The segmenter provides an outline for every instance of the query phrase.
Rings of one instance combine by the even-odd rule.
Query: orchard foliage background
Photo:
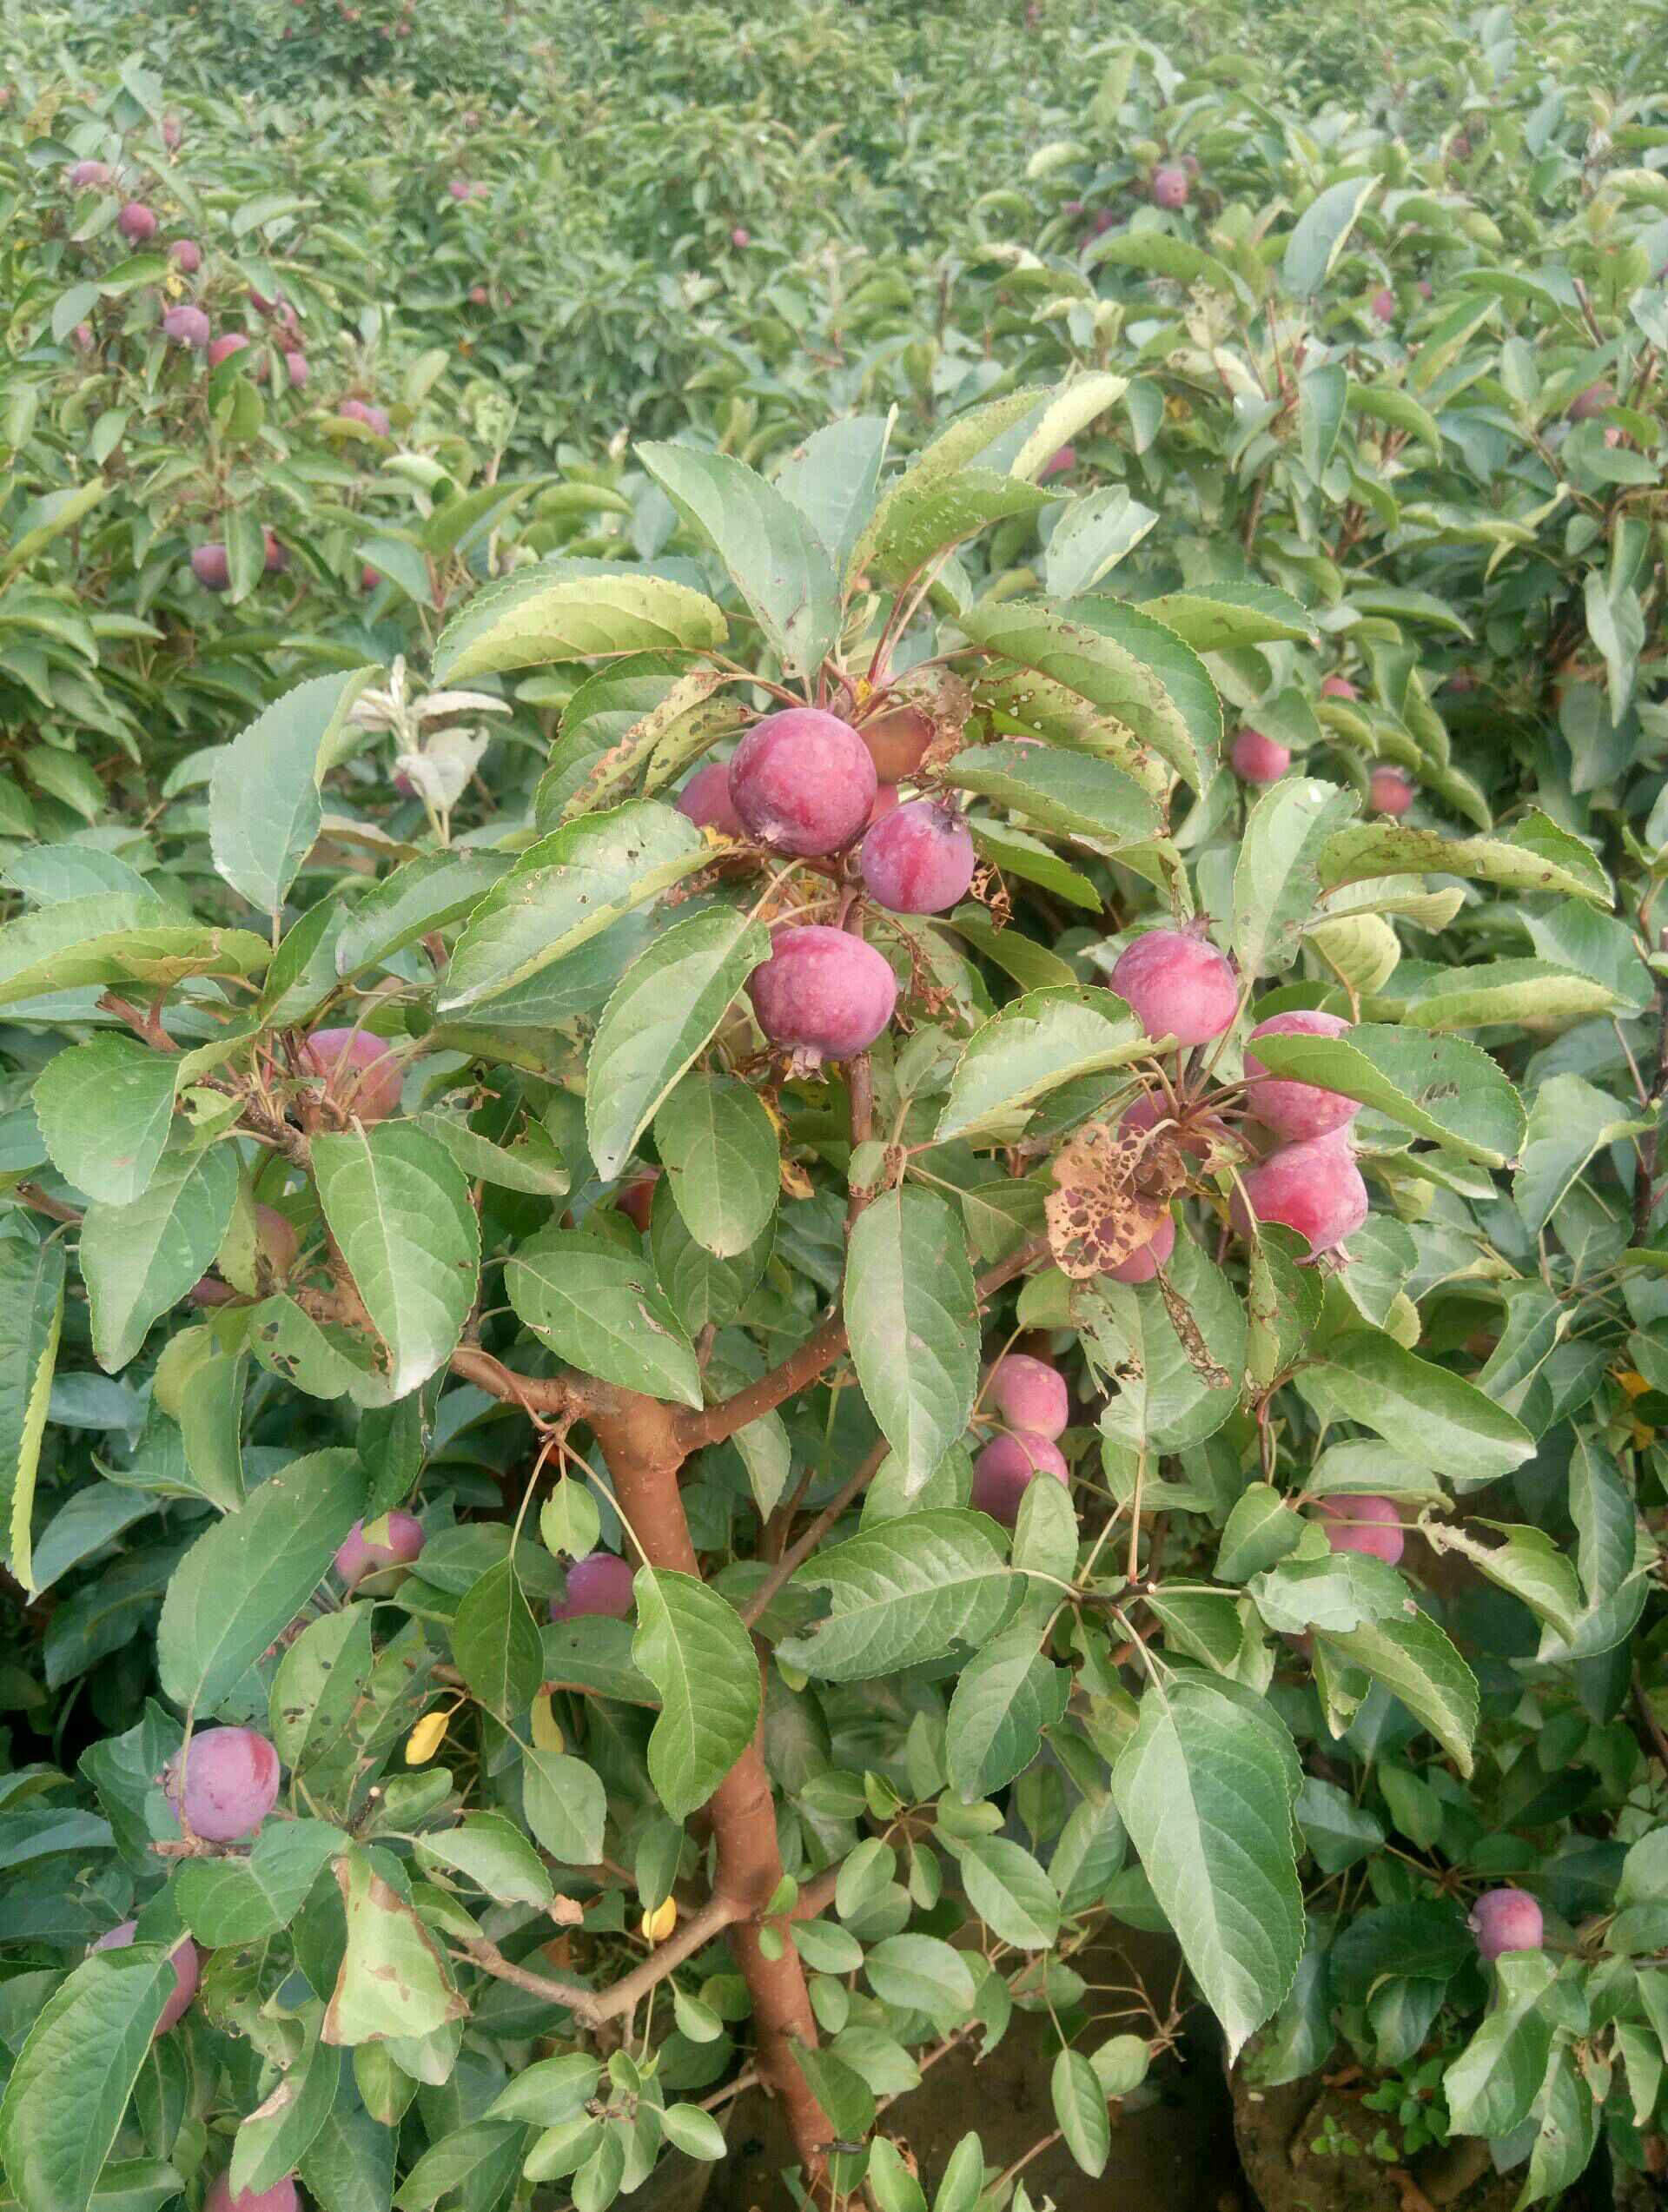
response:
[[[944,2051],[1047,2021],[1052,2143],[1095,2176],[1182,2017],[1162,1996],[1115,2012],[1089,1962],[1109,1931],[1170,1931],[1228,2046],[1254,2184],[1289,2202],[1290,2161],[1258,2163],[1255,2103],[1303,2083],[1295,2154],[1310,2201],[1512,2204],[1634,2188],[1663,2164],[1668,1677],[1658,1558],[1668,1404],[1662,658],[1668,114],[1636,23],[1593,4],[1400,11],[1381,28],[1300,7],[447,5],[30,9],[3,0],[0,593],[0,1520],[10,1579],[0,1657],[0,2161],[22,2212],[308,2197],[328,2212],[606,2203],[717,2162],[750,2089],[775,2102],[798,2198],[956,2212],[1034,2201],[970,2132],[945,2160],[917,2155],[906,2097]]]

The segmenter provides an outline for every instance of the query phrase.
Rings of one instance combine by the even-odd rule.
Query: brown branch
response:
[[[34,1183],[25,1182],[16,1186],[13,1195],[30,1208],[63,1223],[77,1224],[83,1219],[81,1211],[64,1202],[51,1196]]]
[[[805,1532],[786,1549],[748,1604],[742,1610],[743,1622],[751,1628],[754,1626],[787,1581],[875,1476],[890,1448],[883,1437],[827,1507],[818,1513]]]

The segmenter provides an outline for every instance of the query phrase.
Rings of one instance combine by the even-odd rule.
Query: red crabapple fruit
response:
[[[1344,1128],[1360,1112],[1360,1103],[1319,1085],[1288,1078],[1269,1076],[1262,1063],[1248,1049],[1243,1067],[1252,1084],[1246,1096],[1247,1110],[1260,1123],[1284,1140],[1298,1142],[1327,1136]],[[1249,1043],[1264,1036],[1293,1036],[1337,1038],[1353,1026],[1344,1018],[1320,1011],[1296,1010],[1274,1016],[1252,1030]]]
[[[361,592],[367,593],[375,591],[383,580],[380,571],[369,564],[364,564],[361,567],[360,584]],[[402,779],[407,786],[404,795],[410,796],[414,794],[407,778]],[[394,780],[397,787],[400,785],[402,778],[397,775]]]
[[[475,284],[469,288],[468,298],[470,304],[481,308],[486,307],[490,302],[490,294],[488,287],[484,284]]]
[[[209,2188],[204,2201],[204,2212],[298,2212],[298,2195],[294,2176],[282,2178],[266,2190],[232,2192],[228,2172],[222,2172]]]
[[[1021,1353],[1005,1354],[996,1365],[990,1381],[990,1398],[1009,1426],[1049,1440],[1056,1439],[1069,1424],[1070,1414],[1069,1394],[1063,1376],[1049,1363]]]
[[[1581,421],[1593,419],[1615,404],[1617,396],[1613,386],[1605,380],[1591,385],[1578,394],[1569,405],[1566,413],[1570,421]],[[1502,1892],[1503,1896],[1518,1893]]]
[[[751,244],[751,234],[745,227],[738,226],[732,228],[731,235],[731,242],[737,250],[745,250]]]
[[[210,336],[209,319],[202,309],[187,303],[165,310],[162,319],[162,334],[170,342],[199,350],[208,348]]]
[[[1037,480],[1040,484],[1056,475],[1071,472],[1077,466],[1077,458],[1074,446],[1067,444],[1056,450],[1039,472]]]
[[[225,334],[212,341],[208,349],[208,364],[211,369],[216,368],[225,361],[249,347],[251,341],[246,334],[233,332]]]
[[[195,547],[190,557],[190,566],[198,582],[208,591],[219,593],[229,588],[231,579],[228,552],[223,543],[211,542]]]
[[[200,246],[195,242],[188,239],[180,239],[171,242],[168,249],[169,256],[177,268],[188,275],[197,273],[202,264],[202,253]]]
[[[342,417],[360,422],[383,438],[391,437],[391,421],[386,411],[381,407],[356,398],[348,398],[340,403],[337,412]]]
[[[1190,182],[1187,170],[1178,165],[1163,165],[1154,171],[1151,182],[1151,195],[1155,204],[1162,209],[1178,210],[1188,203]]]
[[[745,736],[730,761],[730,792],[739,818],[751,836],[773,850],[797,857],[821,856],[850,844],[866,822],[878,785],[874,762],[855,728],[831,714],[816,708],[791,708],[764,717]]]
[[[364,1520],[356,1521],[334,1558],[334,1572],[348,1590],[365,1577],[396,1565],[410,1565],[421,1554],[426,1540],[425,1530],[415,1516],[400,1509],[387,1513],[388,1533],[387,1542],[368,1542],[364,1534]]]
[[[84,160],[73,164],[67,172],[69,184],[75,189],[104,189],[112,182],[112,173],[106,162],[92,160]]]
[[[96,341],[91,326],[83,321],[75,326],[71,333],[71,340],[76,350],[83,354],[90,353],[94,348]]]
[[[1291,758],[1290,748],[1248,725],[1238,732],[1229,757],[1234,772],[1244,782],[1255,785],[1271,784],[1279,780],[1287,772]]]
[[[281,573],[288,570],[290,557],[288,552],[270,529],[263,531],[264,570],[267,574]]]
[[[1376,813],[1394,817],[1405,815],[1413,804],[1414,786],[1410,778],[1400,769],[1386,766],[1373,770],[1369,783],[1369,807]]]
[[[1322,681],[1320,687],[1320,696],[1352,700],[1357,699],[1360,695],[1357,686],[1348,679],[1338,674],[1328,674]]]
[[[325,1078],[328,1092],[363,1123],[375,1123],[398,1111],[404,1074],[387,1040],[359,1029],[324,1028],[313,1031],[301,1048],[300,1057],[304,1072]]]
[[[897,784],[913,776],[919,768],[936,732],[933,721],[923,708],[911,703],[889,708],[862,724],[857,732],[870,753],[881,785]]]
[[[125,204],[118,215],[117,228],[129,242],[141,243],[153,237],[158,228],[158,219],[151,209],[141,202],[133,201]]]
[[[614,1202],[617,1210],[626,1215],[640,1234],[646,1234],[649,1229],[654,1189],[659,1179],[660,1169],[655,1169],[632,1178],[620,1190]]]
[[[850,932],[823,925],[778,928],[772,934],[771,957],[751,973],[746,987],[761,1029],[772,1044],[791,1049],[801,1067],[812,1070],[824,1059],[844,1060],[867,1049],[887,1026],[895,1007],[897,985],[891,966],[878,951]]]
[[[1476,1937],[1479,1956],[1486,1961],[1493,1961],[1506,1951],[1537,1950],[1542,1947],[1544,1927],[1541,1908],[1533,1896],[1514,1887],[1505,1887],[1479,1895],[1467,1918],[1467,1926]]]
[[[219,1307],[234,1301],[238,1295],[233,1287],[210,1273],[200,1278],[188,1295],[189,1302],[199,1308]]]
[[[599,1549],[578,1560],[567,1569],[566,1596],[551,1601],[548,1616],[554,1623],[596,1614],[622,1619],[630,1613],[633,1601],[633,1571],[626,1559]]]
[[[310,371],[306,354],[297,350],[285,352],[284,360],[288,380],[293,388],[304,390],[308,381]]]
[[[1256,1221],[1286,1226],[1308,1240],[1310,1257],[1335,1248],[1361,1227],[1369,1211],[1367,1191],[1343,1132],[1283,1146],[1243,1176],[1244,1194]],[[1236,1194],[1233,1212],[1236,1227],[1245,1235],[1244,1210]]]
[[[267,1204],[258,1204],[255,1210],[257,1240],[261,1252],[278,1277],[287,1277],[294,1267],[299,1250],[300,1240],[295,1228],[285,1215]]]
[[[153,2036],[159,2036],[175,2026],[191,2004],[199,1985],[199,1952],[189,1936],[182,1937],[169,1954],[175,1975],[175,1988],[166,2002]],[[91,1947],[93,1952],[130,1947],[136,1938],[136,1921],[129,1919],[97,1940]]]
[[[1036,1474],[1046,1472],[1065,1485],[1069,1481],[1065,1460],[1052,1440],[1031,1432],[1016,1431],[997,1436],[980,1452],[975,1462],[970,1505],[1010,1527],[1016,1520],[1024,1492]]]
[[[208,1842],[229,1843],[255,1834],[275,1804],[280,1786],[280,1764],[275,1746],[263,1736],[245,1727],[221,1726],[197,1732],[169,1764],[162,1777],[163,1792],[182,1826]]]
[[[1344,1495],[1319,1501],[1319,1512],[1325,1523],[1328,1545],[1333,1552],[1351,1552],[1375,1559],[1393,1566],[1404,1554],[1405,1540],[1399,1508],[1391,1498],[1373,1493]]]
[[[1387,325],[1393,321],[1397,305],[1393,289],[1385,285],[1375,293],[1371,302],[1371,311],[1377,321]]]
[[[1416,289],[1420,299],[1427,302],[1433,300],[1434,295],[1434,287],[1430,278],[1422,278],[1418,281]]]
[[[1234,972],[1225,957],[1201,934],[1162,928],[1136,938],[1119,957],[1109,978],[1110,989],[1125,1000],[1150,1036],[1173,1036],[1180,1047],[1191,1047],[1221,1035],[1233,1023],[1240,996]]]
[[[895,807],[866,832],[860,852],[860,866],[866,889],[879,904],[895,912],[941,913],[956,905],[967,893],[977,864],[973,839],[960,812],[934,799],[919,798]]]
[[[730,794],[729,765],[725,762],[714,760],[698,768],[679,791],[675,801],[678,811],[698,827],[713,827],[726,835],[738,837],[745,833]]]
[[[1168,1263],[1175,1245],[1176,1231],[1174,1219],[1167,1215],[1148,1242],[1134,1251],[1126,1260],[1104,1271],[1109,1280],[1127,1284],[1140,1284],[1155,1280],[1161,1268]]]
[[[877,822],[896,810],[902,802],[898,785],[882,782],[878,787],[865,827],[871,830]]]

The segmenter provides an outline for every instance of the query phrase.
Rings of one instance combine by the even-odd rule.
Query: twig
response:
[[[757,1623],[780,1590],[873,1478],[890,1448],[883,1437],[824,1509],[818,1513],[801,1537],[785,1550],[741,1613],[744,1624],[751,1628]]]

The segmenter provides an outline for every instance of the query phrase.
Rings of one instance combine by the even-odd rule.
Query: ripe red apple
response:
[[[755,839],[776,851],[800,858],[829,854],[851,844],[867,819],[878,785],[875,766],[866,746],[852,726],[819,708],[790,708],[764,717],[745,735],[730,762],[730,791],[740,820]]]
[[[1320,687],[1320,696],[1354,700],[1360,697],[1357,686],[1350,680],[1340,675],[1329,674],[1322,681]]]
[[[920,798],[897,806],[866,832],[860,851],[859,864],[866,890],[881,904],[898,913],[941,913],[957,904],[968,891],[977,864],[972,837],[958,811],[935,799]]]
[[[208,362],[211,370],[218,368],[225,361],[248,348],[251,341],[246,334],[235,332],[224,334],[212,341],[208,348]]]
[[[269,1205],[258,1204],[255,1210],[257,1240],[261,1252],[275,1276],[286,1279],[294,1268],[300,1249],[299,1234],[288,1218]]]
[[[866,1050],[887,1026],[895,1007],[897,987],[891,966],[878,951],[849,931],[822,925],[778,927],[772,932],[772,956],[751,975],[746,987],[761,1029],[772,1044],[791,1049],[802,1067],[815,1068],[826,1057],[842,1061]]]
[[[860,725],[858,733],[869,751],[881,784],[895,785],[910,778],[919,768],[936,733],[932,719],[921,706],[906,702],[871,716]]]
[[[1257,1222],[1283,1224],[1307,1239],[1311,1259],[1341,1244],[1364,1223],[1370,1208],[1367,1189],[1345,1136],[1342,1132],[1284,1146],[1244,1175],[1242,1188]],[[1232,1208],[1235,1225],[1242,1235],[1249,1229],[1237,1193]]]
[[[182,1825],[206,1841],[227,1844],[256,1833],[276,1801],[280,1786],[280,1764],[275,1748],[265,1737],[248,1728],[220,1726],[197,1732],[163,1772],[162,1790]]]
[[[1269,1076],[1262,1063],[1248,1049],[1243,1067],[1252,1083],[1246,1095],[1247,1110],[1265,1127],[1287,1141],[1304,1141],[1329,1135],[1347,1126],[1360,1110],[1360,1103],[1313,1083]],[[1345,1034],[1353,1025],[1341,1017],[1317,1010],[1295,1010],[1274,1016],[1252,1030],[1250,1043],[1261,1036],[1293,1035],[1334,1038]]]
[[[182,126],[178,116],[172,115],[165,115],[160,126],[162,141],[165,146],[170,152],[177,150],[182,140]]]
[[[875,825],[897,809],[902,802],[899,790],[897,785],[883,782],[878,785],[865,827],[871,830]]]
[[[325,1078],[327,1092],[362,1123],[375,1123],[399,1111],[404,1072],[388,1042],[363,1030],[333,1027],[314,1030],[301,1048],[299,1059],[305,1072]]]
[[[190,566],[198,582],[207,590],[218,593],[229,588],[231,579],[228,552],[224,543],[208,542],[194,548],[190,557]]]
[[[131,243],[141,243],[154,236],[159,226],[156,215],[146,204],[137,201],[133,201],[125,204],[118,215],[117,228]]]
[[[1056,475],[1070,472],[1077,466],[1077,458],[1074,446],[1068,444],[1056,450],[1039,472],[1037,481],[1042,482]]]
[[[1109,989],[1125,999],[1150,1036],[1173,1035],[1181,1047],[1195,1046],[1221,1035],[1233,1023],[1240,997],[1234,974],[1226,957],[1201,935],[1193,930],[1160,929],[1136,938],[1120,956],[1109,977]]]
[[[1290,765],[1290,748],[1248,725],[1241,728],[1233,744],[1230,758],[1234,771],[1244,782],[1257,785],[1273,784],[1284,776]]]
[[[76,189],[105,189],[112,182],[112,173],[107,163],[94,160],[83,160],[72,164],[66,173],[70,186]]]
[[[678,792],[675,803],[678,811],[698,827],[713,826],[727,836],[738,837],[745,834],[730,794],[730,772],[727,762],[713,761],[698,768]]]
[[[367,593],[375,591],[383,580],[381,573],[368,563],[361,566],[360,586],[362,593]],[[412,792],[408,779],[395,776],[396,787],[403,779],[407,786],[405,796],[411,796]]]
[[[660,1169],[653,1169],[632,1178],[624,1185],[614,1201],[616,1209],[626,1215],[640,1234],[647,1234],[655,1187],[659,1180]]]
[[[1400,1509],[1392,1499],[1376,1493],[1346,1494],[1319,1501],[1318,1511],[1325,1523],[1328,1545],[1333,1552],[1351,1552],[1376,1559],[1392,1566],[1399,1563],[1406,1545]]]
[[[291,350],[285,353],[284,359],[287,375],[291,387],[298,390],[305,388],[309,380],[309,367],[306,355],[298,350]]]
[[[1167,210],[1178,210],[1187,204],[1189,195],[1189,179],[1187,171],[1179,166],[1165,164],[1154,171],[1151,182],[1151,194],[1155,205]]]
[[[360,421],[381,437],[389,438],[392,434],[390,416],[380,407],[352,397],[341,402],[337,411],[341,416]]]
[[[1401,770],[1388,765],[1373,769],[1369,782],[1369,805],[1372,811],[1380,814],[1399,817],[1407,813],[1413,804],[1415,788],[1410,778]]]
[[[175,1975],[175,1989],[167,2000],[153,2035],[153,2040],[172,2029],[189,2009],[197,1990],[200,1973],[199,1954],[192,1939],[188,1936],[181,1938],[169,1954]],[[136,1921],[129,1918],[96,1941],[91,1947],[92,1953],[129,1947],[136,1938]]]
[[[1539,1950],[1543,1945],[1544,1923],[1540,1905],[1532,1895],[1513,1887],[1505,1887],[1479,1894],[1466,1921],[1476,1937],[1479,1957],[1491,1962],[1506,1951]]]
[[[395,1510],[387,1514],[388,1537],[387,1542],[368,1542],[364,1536],[364,1520],[356,1521],[335,1554],[334,1569],[346,1588],[353,1589],[363,1578],[396,1565],[407,1566],[416,1560],[423,1550],[427,1536],[420,1520],[408,1512]]]
[[[575,1562],[567,1569],[566,1596],[552,1600],[548,1613],[553,1623],[592,1615],[623,1618],[631,1612],[633,1603],[633,1571],[626,1559],[600,1549]]]
[[[1069,1394],[1063,1376],[1049,1363],[1021,1353],[1006,1354],[995,1366],[989,1385],[989,1397],[1009,1426],[1050,1440],[1057,1438],[1069,1424],[1070,1416]]]
[[[1167,1215],[1151,1239],[1121,1262],[1104,1271],[1109,1280],[1127,1284],[1140,1284],[1154,1280],[1161,1268],[1168,1263],[1175,1245],[1176,1231],[1174,1218]]]
[[[219,1307],[234,1301],[238,1295],[231,1286],[213,1275],[206,1275],[196,1282],[188,1295],[189,1302],[200,1308]]]
[[[170,342],[199,350],[206,348],[209,342],[210,327],[208,316],[201,308],[189,304],[171,308],[163,312],[162,328],[164,335]]]
[[[201,248],[195,242],[189,239],[179,239],[171,242],[168,249],[169,257],[183,274],[196,274],[201,268],[202,257]]]
[[[1031,1432],[1014,1431],[997,1436],[981,1451],[975,1461],[971,1496],[971,1507],[1010,1527],[1016,1523],[1024,1492],[1036,1474],[1046,1472],[1064,1485],[1069,1483],[1069,1470],[1056,1446],[1049,1438]]]

